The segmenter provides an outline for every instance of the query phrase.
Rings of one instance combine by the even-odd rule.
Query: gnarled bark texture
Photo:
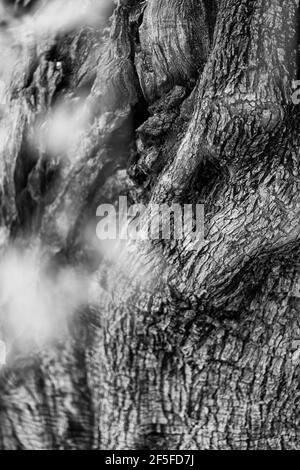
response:
[[[299,449],[300,252],[299,247],[300,179],[299,156],[299,107],[292,104],[292,81],[297,78],[297,29],[299,1],[293,0],[117,0],[111,19],[88,26],[28,44],[19,54],[18,65],[12,72],[8,98],[9,110],[2,118],[0,170],[0,216],[3,252],[9,244],[39,238],[45,254],[55,266],[74,264],[93,276],[90,304],[76,312],[67,334],[47,346],[20,353],[13,348],[0,380],[0,449]],[[205,243],[195,244],[190,241],[130,242],[111,260],[85,238],[85,228],[101,203],[116,203],[120,195],[127,195],[132,202],[155,203],[205,203]],[[84,134],[71,150],[73,159],[60,159],[29,143],[34,124],[51,112],[57,102],[80,96],[90,111]],[[22,2],[12,2],[17,10],[22,17]]]

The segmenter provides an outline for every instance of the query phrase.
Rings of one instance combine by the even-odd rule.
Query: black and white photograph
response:
[[[206,469],[199,461],[200,451],[300,451],[300,0],[0,0],[0,451],[97,451],[105,467],[148,468],[155,466]]]

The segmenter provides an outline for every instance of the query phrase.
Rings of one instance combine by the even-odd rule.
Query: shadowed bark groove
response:
[[[297,76],[299,1],[289,0],[169,0],[118,0],[110,21],[76,30],[26,45],[10,78],[8,111],[1,120],[0,172],[0,237],[2,253],[12,242],[27,246],[38,239],[44,256],[54,271],[60,266],[76,266],[92,277],[88,306],[78,308],[66,332],[45,346],[18,350],[18,340],[12,346],[8,364],[0,373],[0,448],[7,449],[280,449],[299,449],[300,252],[299,247],[299,106],[292,105],[292,82]],[[87,226],[95,228],[95,208],[102,202],[116,204],[120,194],[145,204],[169,202],[205,203],[205,242],[192,243],[188,238],[182,241],[128,242],[111,258],[86,237]],[[35,126],[46,122],[58,103],[72,100],[87,110],[87,122],[82,133],[65,155],[54,155],[30,141]]]

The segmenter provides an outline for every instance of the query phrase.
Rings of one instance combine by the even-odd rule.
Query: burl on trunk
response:
[[[36,27],[32,36],[19,40],[28,16],[44,24],[40,18],[52,16],[43,2],[2,2],[6,18],[1,27],[1,54],[5,54],[13,36],[16,43],[4,73],[7,86],[7,102],[1,119],[0,194],[0,235],[2,255],[13,246],[22,252],[35,247],[49,276],[55,280],[62,269],[80,270],[87,293],[67,321],[67,326],[40,345],[16,335],[5,318],[5,305],[0,305],[3,330],[8,346],[7,366],[2,369],[0,381],[0,449],[299,449],[300,281],[299,221],[300,203],[299,134],[299,107],[292,102],[293,82],[298,76],[298,0],[121,0],[109,2],[85,21],[61,21],[54,27]],[[116,204],[120,195],[147,205],[173,203],[205,204],[205,241],[199,244],[186,240],[129,241],[110,256],[110,247],[99,250],[91,233],[95,232],[96,208],[102,203]],[[56,131],[50,143],[39,136],[62,106],[83,119],[75,122],[70,143],[64,133],[60,142]]]

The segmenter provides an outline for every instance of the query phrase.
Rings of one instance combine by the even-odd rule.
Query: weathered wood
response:
[[[27,45],[12,75],[7,116],[0,122],[8,141],[0,147],[0,226],[2,230],[2,252],[13,240],[39,238],[46,256],[56,265],[79,265],[93,276],[90,304],[76,313],[68,333],[46,347],[19,353],[14,348],[0,381],[0,449],[60,448],[131,449],[299,449],[299,301],[300,295],[299,246],[299,108],[291,103],[292,81],[297,77],[297,27],[299,2],[292,0],[169,0],[118,0],[109,29],[94,25]],[[112,260],[98,254],[85,238],[85,228],[100,202],[116,202],[121,193],[146,204],[177,201],[205,203],[205,243],[199,246],[188,242],[130,243]],[[69,151],[75,158],[59,159],[38,148],[32,153],[29,139],[36,119],[49,115],[58,101],[81,96],[89,111],[88,124],[80,141]]]

